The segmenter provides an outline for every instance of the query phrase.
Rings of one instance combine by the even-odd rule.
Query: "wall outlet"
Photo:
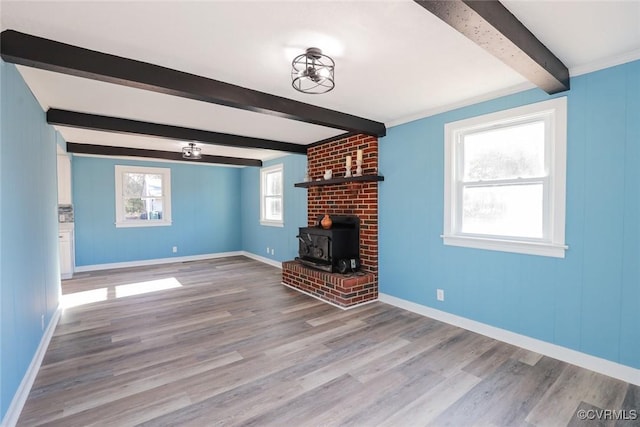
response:
[[[45,317],[43,313],[41,316],[41,330],[44,331],[45,325]]]
[[[177,246],[173,246],[172,251],[173,253],[177,253],[178,252],[178,248]]]
[[[271,255],[274,255],[274,250],[275,252],[274,248],[271,248]]]
[[[436,294],[438,302],[439,301],[444,301],[444,290],[440,289],[437,289]]]
[[[268,246],[266,249],[267,254],[271,253],[270,252],[270,248]]]

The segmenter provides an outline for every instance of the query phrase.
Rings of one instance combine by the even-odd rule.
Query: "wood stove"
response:
[[[328,272],[345,272],[346,267],[351,271],[355,271],[359,266],[359,218],[355,216],[345,216],[331,215],[332,225],[330,229],[323,229],[320,224],[323,215],[319,215],[314,227],[299,227],[299,255],[296,259],[305,265]]]

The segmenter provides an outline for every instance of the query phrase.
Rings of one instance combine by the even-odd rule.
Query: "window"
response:
[[[266,167],[261,169],[261,211],[260,222],[262,225],[277,226],[283,227],[283,164],[279,164],[274,166]]]
[[[171,181],[169,168],[158,168],[115,165],[116,198],[116,227],[164,226],[171,225],[171,194],[170,189]]]
[[[564,258],[565,198],[566,152],[566,97],[552,100],[446,124],[445,129],[445,164],[444,245],[451,245]]]

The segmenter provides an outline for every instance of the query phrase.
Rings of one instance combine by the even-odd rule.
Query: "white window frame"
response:
[[[261,168],[260,177],[260,224],[265,226],[284,227],[284,164],[277,164],[267,167]],[[266,219],[265,210],[265,198],[268,196],[265,194],[266,186],[266,178],[270,173],[281,173],[282,185],[282,194],[280,194],[282,210],[282,218],[279,220],[272,220]],[[273,195],[268,197],[274,197]]]
[[[169,226],[172,224],[171,210],[171,168],[166,168],[148,167],[124,165],[115,165],[115,213],[116,219],[115,224],[116,228],[142,227]],[[125,220],[123,197],[123,173],[156,174],[162,175],[162,187],[163,193],[162,198],[163,204],[162,219],[156,220]]]
[[[567,97],[561,97],[550,100],[502,111],[445,124],[444,229],[442,237],[445,245],[563,258],[567,248],[565,242],[566,151],[567,129]],[[461,233],[462,188],[461,181],[463,148],[462,137],[466,134],[482,131],[511,124],[515,125],[541,119],[545,120],[545,169],[543,221],[544,227],[544,237],[540,239],[514,238],[505,238],[504,236],[468,234]]]

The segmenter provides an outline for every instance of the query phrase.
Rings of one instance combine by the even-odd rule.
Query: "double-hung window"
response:
[[[557,257],[564,257],[566,140],[566,97],[445,124],[445,185],[444,244],[503,251]]]
[[[169,168],[161,168],[115,165],[116,207],[116,227],[164,226],[171,225],[171,177]]]
[[[261,183],[260,200],[261,206],[260,223],[263,225],[282,227],[284,225],[283,218],[283,164],[279,164],[261,169]]]

